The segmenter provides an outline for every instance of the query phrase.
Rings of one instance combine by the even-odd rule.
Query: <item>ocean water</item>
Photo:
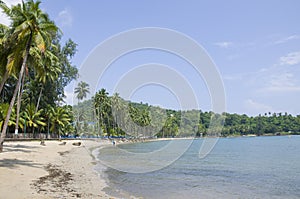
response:
[[[129,198],[135,196],[141,198],[158,199],[173,198],[171,199],[190,198],[280,198],[300,198],[300,136],[280,136],[276,137],[250,137],[228,138],[220,138],[211,152],[204,158],[199,158],[199,149],[204,139],[197,139],[192,142],[188,150],[176,161],[170,165],[159,170],[146,173],[130,173],[110,168],[106,169],[105,174],[108,180],[109,187],[105,191],[112,195],[124,198]],[[128,144],[115,147],[104,148],[99,151],[98,158],[102,163],[108,160],[115,160],[120,164],[128,165],[130,160],[126,161],[126,157],[121,152],[122,158],[118,151],[127,151],[131,153],[148,153],[156,150],[168,145],[170,141],[152,142]],[[186,145],[187,140],[178,140],[172,141],[179,148]],[[149,164],[145,160],[142,166],[146,168]]]

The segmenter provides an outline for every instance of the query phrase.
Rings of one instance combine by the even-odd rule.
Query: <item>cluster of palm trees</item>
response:
[[[178,132],[178,128],[176,125],[175,117],[171,117],[172,113],[166,113],[166,111],[159,107],[150,106],[146,104],[127,101],[120,97],[118,93],[114,93],[111,97],[109,93],[103,88],[94,94],[91,100],[82,101],[77,105],[73,107],[76,118],[76,124],[77,132],[81,132],[81,135],[88,135],[110,137],[121,137],[125,136],[136,137],[152,137],[159,134],[159,132],[164,132],[163,135],[168,136],[174,136]],[[81,96],[87,96],[83,94],[88,92],[88,86],[85,82],[80,82],[75,90],[78,100],[82,100]]]
[[[40,1],[29,0],[10,7],[0,0],[0,8],[9,18],[11,22],[9,26],[0,23],[0,66],[1,82],[0,86],[1,100],[0,105],[1,109],[0,120],[1,133],[0,142],[0,151],[2,151],[3,143],[7,133],[11,131],[11,127],[15,128],[15,134],[18,135],[20,126],[23,133],[27,130],[33,134],[37,131],[40,132],[51,132],[61,134],[72,130],[72,107],[66,106],[60,106],[63,100],[64,94],[64,87],[77,77],[77,68],[71,65],[70,60],[76,51],[76,44],[70,40],[66,42],[65,47],[60,45],[61,32],[54,22],[50,20],[47,14],[40,9]]]

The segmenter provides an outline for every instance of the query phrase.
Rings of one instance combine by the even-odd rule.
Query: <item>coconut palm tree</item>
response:
[[[39,6],[41,2],[39,1],[34,2],[33,0],[30,0],[25,3],[23,2],[15,6],[9,8],[1,1],[0,6],[5,14],[12,20],[11,27],[9,33],[7,37],[15,40],[17,45],[15,49],[10,56],[13,58],[21,57],[22,63],[18,77],[18,79],[9,107],[2,130],[0,141],[0,153],[3,149],[3,145],[4,139],[6,135],[6,131],[8,124],[18,91],[20,90],[22,80],[27,66],[27,62],[32,45],[33,46],[37,47],[43,54],[51,42],[51,38],[56,34],[58,29],[52,21],[50,21],[48,15],[41,10]]]
[[[111,99],[112,105],[112,116],[114,117],[114,121],[113,122],[115,131],[118,131],[118,128],[121,127],[121,116],[122,106],[121,102],[122,103],[121,99],[119,95],[119,93],[114,93],[114,94]]]
[[[36,71],[37,75],[36,76],[39,83],[40,90],[36,105],[36,107],[35,111],[37,112],[38,110],[44,87],[47,81],[52,82],[54,82],[58,77],[61,72],[61,68],[59,66],[59,59],[49,50],[48,50],[44,53],[43,57],[40,57],[37,48],[34,48],[36,56],[32,56],[37,63],[36,64]]]
[[[68,129],[69,126],[72,119],[71,120],[71,115],[69,111],[69,110],[64,107],[59,107],[53,108],[52,106],[50,113],[51,128],[50,129],[51,131],[58,134],[60,139],[62,134],[66,133],[64,130]]]
[[[44,118],[42,116],[43,111],[41,108],[40,110],[36,112],[35,109],[35,105],[33,104],[29,104],[26,108],[25,113],[25,117],[27,126],[32,128],[31,133],[35,134],[33,133],[35,132],[34,130],[40,126],[46,126],[46,124]]]
[[[0,129],[3,125],[5,120],[5,116],[6,117],[9,106],[9,104],[3,103],[2,103],[0,105]],[[16,123],[12,120],[10,120],[8,124],[8,126],[14,125]],[[14,114],[14,110],[13,109],[12,114]]]
[[[77,94],[76,96],[78,100],[78,104],[79,106],[79,101],[87,97],[87,95],[89,92],[89,86],[86,82],[80,81],[75,89],[74,93]],[[81,122],[82,120],[80,119],[84,117],[79,117],[84,115],[84,111],[86,110],[81,109],[83,110],[78,110],[79,112],[77,114],[77,118],[76,116],[77,120],[76,122],[77,126],[77,132],[78,130],[80,134],[81,132],[80,133],[81,129]]]
[[[7,33],[9,29],[10,28],[2,24],[0,24],[0,52],[1,50],[0,59],[0,70],[1,78],[0,89],[0,93],[1,93],[5,83],[9,76],[9,73],[7,69],[6,68],[7,62],[7,58],[9,54],[9,50],[8,49],[6,45],[5,47],[5,39],[4,37]]]
[[[88,93],[89,93],[89,86],[86,82],[80,81],[82,82],[79,82],[77,87],[75,89],[74,93],[78,95],[76,96],[78,100],[78,102],[84,98],[86,98]]]
[[[108,118],[110,105],[110,101],[108,97],[108,92],[103,88],[95,94],[94,100],[94,104],[96,111],[97,118],[99,123],[99,127],[101,127],[104,133],[104,130],[108,135],[109,133],[109,122]]]

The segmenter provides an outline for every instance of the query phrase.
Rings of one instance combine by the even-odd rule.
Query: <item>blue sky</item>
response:
[[[64,32],[64,39],[70,38],[78,44],[78,52],[72,62],[79,67],[95,47],[109,37],[129,29],[147,27],[161,27],[175,30],[187,35],[199,43],[208,53],[216,65],[223,79],[226,96],[226,108],[228,112],[244,113],[252,115],[268,112],[288,112],[296,115],[300,113],[300,28],[299,24],[300,14],[300,1],[294,0],[237,1],[232,0],[222,1],[210,0],[204,1],[196,0],[184,1],[168,0],[160,1],[156,0],[146,1],[135,0],[121,1],[112,0],[108,1],[100,0],[89,1],[69,0],[50,0],[42,2],[41,6]],[[209,94],[203,81],[197,77],[193,77],[188,65],[178,58],[165,53],[153,51],[143,51],[129,54],[116,61],[109,74],[98,87],[105,87],[110,93],[114,90],[110,78],[117,78],[130,69],[139,65],[153,62],[166,64],[183,73],[191,82],[198,98],[202,109],[208,111],[211,107]],[[153,104],[158,104],[170,108],[176,108],[178,104],[175,97],[168,90],[151,85],[140,89],[133,94],[131,99],[135,101],[143,101]],[[73,85],[67,87],[68,101],[71,102]],[[0,22],[8,22],[2,15]],[[127,65],[121,69],[121,65]]]

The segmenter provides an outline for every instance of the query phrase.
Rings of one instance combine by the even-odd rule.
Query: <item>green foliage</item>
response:
[[[24,112],[24,117],[27,126],[32,128],[32,133],[34,133],[34,129],[37,128],[44,126],[46,126],[45,119],[42,117],[43,109],[41,109],[36,112],[35,109],[35,105],[33,104],[28,104]],[[23,122],[19,123],[22,124],[22,123]]]
[[[2,131],[1,138],[3,141],[6,132],[3,124],[7,115],[10,118],[7,126],[14,126],[19,121],[18,125],[23,129],[25,125],[29,128],[29,132],[33,133],[36,129],[41,133],[54,133],[61,134],[74,133],[72,107],[66,106],[60,106],[65,96],[64,89],[71,81],[77,78],[78,74],[76,67],[72,65],[71,60],[75,54],[77,45],[70,39],[63,45],[60,44],[61,36],[61,32],[55,24],[49,18],[48,14],[40,9],[40,1],[27,0],[15,5],[9,7],[0,0],[0,9],[11,19],[11,23],[8,27],[0,23],[0,63],[1,85],[0,89],[1,95],[1,125]],[[13,128],[9,128],[7,132],[11,132]],[[20,109],[15,107],[17,103],[19,105]],[[19,98],[14,104],[16,96]]]
[[[200,110],[188,110],[182,111],[168,110],[142,103],[129,102],[124,100],[117,94],[110,96],[106,89],[102,89],[95,94],[92,100],[85,101],[74,107],[74,111],[85,110],[80,113],[85,115],[83,122],[86,126],[89,126],[90,130],[96,131],[93,135],[112,136],[124,136],[124,135],[136,137],[151,137],[155,136],[162,137],[178,137],[201,136],[240,136],[252,134],[260,135],[296,134],[300,132],[300,116],[293,116],[289,114],[275,113],[268,113],[254,117],[250,117],[245,114],[240,115],[227,113],[219,114],[211,112],[203,112]]]
[[[51,123],[51,131],[56,133],[60,136],[62,135],[66,135],[73,132],[72,131],[73,129],[71,125],[72,117],[71,107],[67,106],[63,106],[65,107],[57,107],[53,108],[53,106],[50,110],[50,115],[49,115]]]
[[[79,82],[77,87],[75,89],[74,93],[78,95],[76,97],[79,99],[77,100],[82,100],[82,99],[87,97],[87,95],[89,92],[89,86],[86,82],[80,81],[82,82]]]
[[[0,127],[1,129],[4,122],[9,106],[9,104],[5,103],[1,103],[0,106]],[[14,125],[16,123],[11,119],[13,118],[11,118],[8,124],[8,126]],[[12,112],[12,115],[16,114],[15,113],[14,109]]]

